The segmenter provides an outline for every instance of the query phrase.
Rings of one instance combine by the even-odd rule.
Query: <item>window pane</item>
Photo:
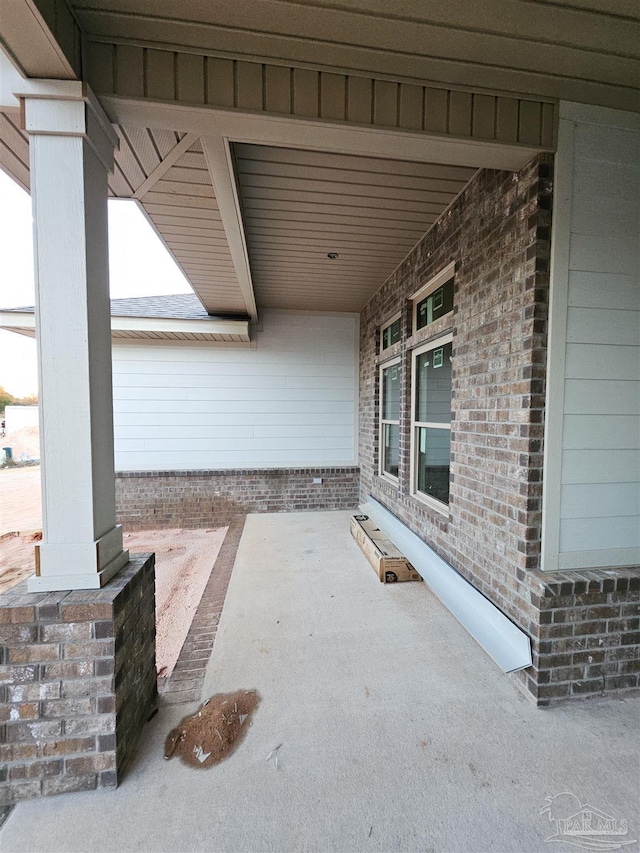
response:
[[[418,427],[416,431],[417,445],[417,490],[446,504],[449,502],[449,473],[450,451],[450,430],[444,429]]]
[[[442,316],[446,314],[453,309],[454,278],[452,277],[439,288],[431,293],[417,304],[416,315],[416,323],[417,329],[420,329]]]
[[[423,422],[444,423],[451,423],[451,370],[452,344],[449,342],[419,355],[416,359],[416,403],[415,420]]]
[[[383,329],[383,337],[382,348],[383,350],[398,342],[401,336],[401,321],[399,317],[395,321]]]
[[[383,424],[383,443],[382,466],[384,472],[398,478],[399,454],[399,426],[396,424]]]
[[[400,376],[399,365],[395,365],[383,369],[382,374],[382,418],[385,420],[399,420],[400,408]]]

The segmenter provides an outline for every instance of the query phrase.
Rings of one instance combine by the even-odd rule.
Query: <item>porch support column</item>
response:
[[[29,134],[36,282],[36,323],[39,369],[41,458],[42,466],[43,540],[36,548],[36,574],[27,581],[29,592],[100,588],[128,561],[128,551],[123,551],[122,530],[116,523],[113,437],[111,341],[108,268],[107,173],[113,169],[113,152],[118,140],[104,112],[86,85],[75,81],[28,81],[20,97],[24,127]]]

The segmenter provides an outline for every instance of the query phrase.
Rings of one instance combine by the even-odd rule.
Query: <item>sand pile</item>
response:
[[[208,767],[221,762],[232,754],[245,736],[250,724],[251,715],[259,703],[260,698],[256,690],[239,690],[232,693],[216,695],[205,701],[195,713],[184,718],[169,734],[165,743],[165,758],[170,759],[176,754],[186,763],[195,767]]]
[[[27,456],[36,459],[40,457],[40,452],[39,429],[35,426],[26,427],[6,433],[2,438],[2,447],[11,447],[14,461],[19,461],[22,456]]]

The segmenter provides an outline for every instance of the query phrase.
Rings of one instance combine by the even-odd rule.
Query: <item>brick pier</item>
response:
[[[156,704],[154,555],[136,555],[104,589],[28,594],[25,581],[0,596],[0,806],[39,796],[117,786],[143,726]]]

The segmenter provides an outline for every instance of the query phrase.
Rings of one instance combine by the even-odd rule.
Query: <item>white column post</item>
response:
[[[36,280],[36,326],[39,366],[43,517],[43,540],[36,548],[36,574],[27,581],[29,591],[100,588],[128,561],[128,551],[123,551],[121,527],[116,524],[113,435],[111,344],[108,269],[107,172],[113,169],[113,152],[118,139],[96,99],[84,84],[74,81],[28,81],[20,94],[24,127],[29,134]]]

